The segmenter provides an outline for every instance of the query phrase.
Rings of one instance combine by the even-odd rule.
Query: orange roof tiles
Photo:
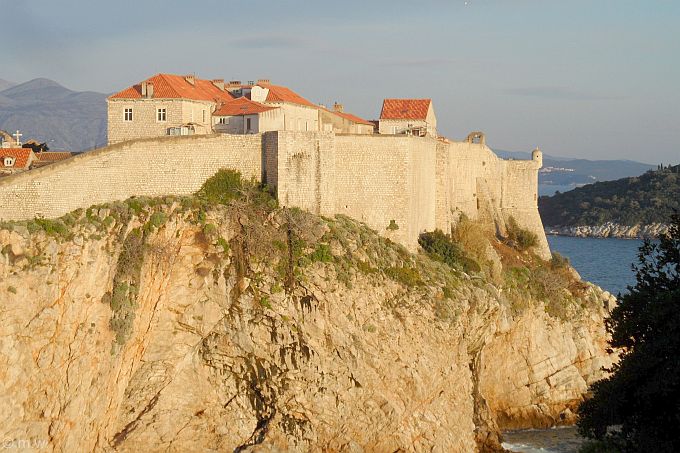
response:
[[[245,97],[240,97],[224,104],[217,109],[213,114],[215,116],[235,116],[257,114],[277,108],[278,107],[271,107],[251,100]]]
[[[293,91],[286,87],[268,84],[260,84],[259,86],[269,89],[269,92],[265,102],[285,102],[297,104],[311,107],[318,108],[318,105],[314,104]]]
[[[331,113],[333,113],[350,121],[361,124],[367,125],[374,126],[374,123],[370,122],[359,117],[349,113],[335,111]]]
[[[72,157],[73,154],[70,152],[42,152],[36,154],[37,160],[43,162],[52,162],[66,159]]]
[[[32,154],[33,154],[32,149],[28,148],[0,148],[0,168],[18,168],[23,169],[27,168]],[[5,157],[13,157],[15,160],[14,165],[5,167],[4,160]]]
[[[431,99],[385,99],[383,105],[380,117],[380,119],[405,119],[422,120],[426,119],[429,108],[431,104]]]
[[[228,102],[234,98],[229,92],[220,89],[209,80],[194,78],[194,85],[187,81],[185,76],[174,75],[170,74],[158,74],[144,81],[153,84],[153,98],[161,98],[186,99],[217,102]],[[142,99],[142,84],[140,83],[119,92],[109,97],[109,99]]]

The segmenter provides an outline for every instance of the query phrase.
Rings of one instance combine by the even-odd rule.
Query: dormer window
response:
[[[3,158],[3,162],[5,167],[13,167],[15,163],[15,158],[10,156],[7,156]]]

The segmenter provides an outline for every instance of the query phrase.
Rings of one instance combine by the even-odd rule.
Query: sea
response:
[[[642,240],[619,239],[580,238],[561,236],[548,236],[548,241],[552,250],[568,257],[572,265],[580,274],[583,279],[594,283],[615,295],[624,294],[628,287],[635,285],[635,275],[631,265],[636,262],[638,249],[642,243]],[[561,427],[562,428],[510,431],[503,433],[503,447],[512,452],[525,453],[568,453],[577,452],[584,441],[578,434],[577,429],[573,427]]]

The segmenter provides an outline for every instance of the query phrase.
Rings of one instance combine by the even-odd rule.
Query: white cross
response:
[[[16,144],[17,146],[21,146],[20,138],[24,135],[20,133],[18,129],[13,136],[14,136],[16,140]]]

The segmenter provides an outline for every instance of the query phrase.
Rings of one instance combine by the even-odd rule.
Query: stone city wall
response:
[[[90,152],[38,169],[0,179],[0,220],[22,220],[42,216],[48,218],[57,217],[76,209],[116,200],[123,200],[133,196],[185,195],[193,193],[220,168],[231,168],[239,170],[243,175],[261,180],[262,166],[262,135],[202,135],[195,136],[151,138],[121,143]]]
[[[220,168],[233,168],[270,186],[283,206],[298,207],[320,215],[343,214],[363,222],[380,233],[412,249],[416,248],[419,233],[440,228],[447,233],[462,214],[494,224],[498,232],[504,233],[508,219],[513,216],[520,225],[535,232],[540,240],[539,252],[545,259],[550,257],[536,203],[538,162],[500,160],[486,145],[470,143],[447,143],[428,137],[335,134],[331,132],[272,131],[263,134],[243,135],[211,135],[151,138],[121,143],[84,154],[50,166],[0,180],[0,220],[21,220],[38,216],[57,217],[75,209],[135,196],[183,195],[193,193]]]

